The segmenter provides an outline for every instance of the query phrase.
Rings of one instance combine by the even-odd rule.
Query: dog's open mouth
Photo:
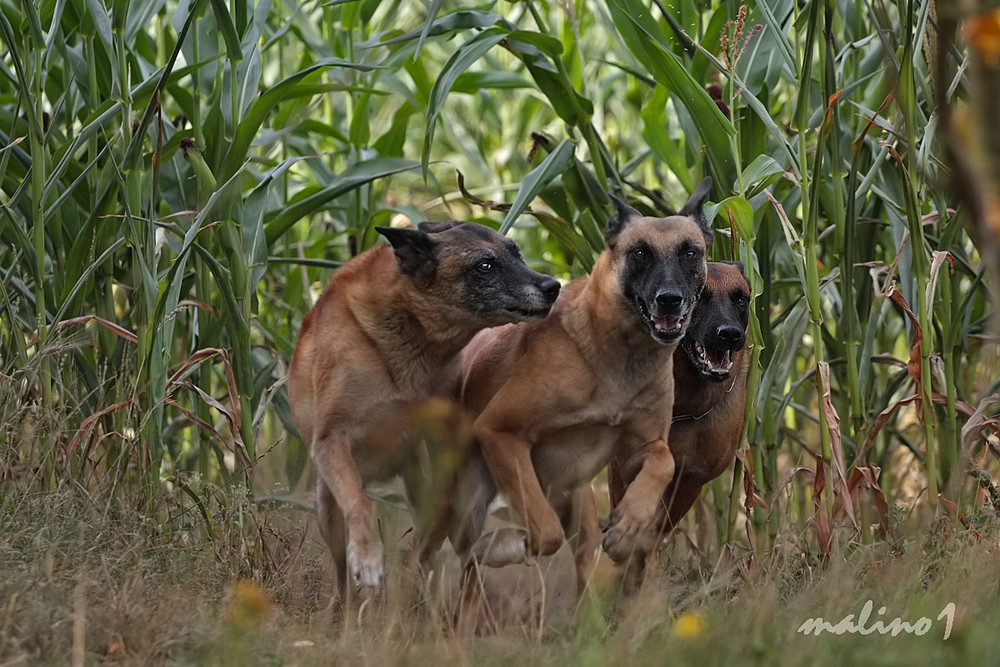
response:
[[[505,308],[508,312],[515,315],[521,319],[543,319],[551,312],[551,305],[547,306],[534,308],[524,307],[511,307]]]
[[[677,340],[683,336],[684,332],[684,315],[678,314],[672,314],[661,316],[653,316],[640,298],[636,300],[641,314],[649,327],[654,338],[661,342],[672,342]]]
[[[722,380],[728,377],[733,365],[733,351],[729,349],[707,349],[698,341],[686,339],[684,345],[690,359],[699,372],[714,380]]]

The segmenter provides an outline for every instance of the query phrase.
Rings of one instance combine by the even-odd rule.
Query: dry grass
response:
[[[75,489],[49,493],[0,496],[0,664],[331,664],[503,664],[530,660],[532,664],[662,664],[667,659],[709,663],[828,664],[863,661],[868,664],[987,664],[999,617],[1000,575],[995,566],[1000,546],[995,522],[983,522],[978,542],[945,521],[921,538],[900,538],[896,544],[846,549],[825,568],[805,555],[800,538],[790,535],[757,562],[707,568],[679,540],[666,548],[659,578],[633,601],[617,602],[603,567],[596,601],[576,614],[560,596],[571,584],[570,559],[562,553],[535,569],[525,566],[491,574],[490,587],[508,598],[503,626],[489,637],[456,638],[448,622],[454,598],[454,565],[444,552],[444,585],[427,585],[431,593],[423,604],[412,608],[400,602],[402,567],[397,561],[389,564],[394,577],[388,599],[374,599],[334,620],[325,552],[307,529],[306,514],[289,509],[259,509],[234,493],[211,501],[217,538],[205,542],[186,505],[164,498],[156,513],[171,518],[160,525],[134,508],[90,498]],[[861,609],[867,599],[887,608],[883,620],[932,618],[934,627],[924,636],[805,636],[795,631],[805,619],[821,616],[834,622]],[[952,637],[943,640],[944,622],[934,620],[949,601],[957,605]],[[539,574],[546,579],[547,598],[540,597]]]

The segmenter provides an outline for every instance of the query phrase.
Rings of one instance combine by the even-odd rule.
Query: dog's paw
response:
[[[370,588],[377,588],[381,586],[384,578],[384,561],[382,545],[376,540],[356,540],[352,538],[349,542],[347,553],[347,566],[357,585]]]
[[[565,540],[565,536],[563,528],[553,511],[545,521],[534,524],[529,524],[527,543],[528,553],[533,556],[547,556],[557,552]]]
[[[499,568],[507,565],[523,563],[528,560],[527,535],[524,530],[517,528],[501,528],[480,537],[472,546],[468,556],[469,560],[481,565],[492,568]]]
[[[645,534],[649,522],[630,513],[623,513],[613,512],[608,524],[603,531],[602,547],[605,553],[616,563],[622,563],[627,559],[640,553],[646,548]]]

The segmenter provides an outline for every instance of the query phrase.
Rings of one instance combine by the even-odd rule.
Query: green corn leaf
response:
[[[729,138],[735,135],[735,129],[722,113],[704,88],[694,80],[684,66],[670,49],[666,38],[659,26],[652,18],[648,8],[638,0],[608,0],[608,6],[618,32],[638,60],[647,66],[657,82],[667,87],[673,97],[686,108],[698,129],[718,178],[727,183],[735,180],[736,167]]]
[[[585,270],[589,272],[592,268],[597,254],[590,248],[588,243],[572,225],[564,219],[546,212],[538,211],[531,214],[539,221],[539,223],[576,257]]]
[[[428,8],[427,17],[423,30],[420,32],[413,59],[416,60],[418,59],[435,20],[444,3],[444,0],[432,0],[431,4]]]
[[[753,221],[753,209],[748,201],[738,196],[733,196],[719,202],[714,208],[714,214],[721,218],[724,227],[729,228],[731,220],[741,240],[750,242],[754,238]],[[710,212],[713,210],[706,206],[706,217],[711,218]]]
[[[369,49],[378,46],[386,46],[411,41],[416,38],[422,39],[421,44],[429,37],[472,29],[486,28],[498,25],[504,25],[513,30],[513,25],[508,22],[499,14],[488,12],[466,10],[450,13],[434,21],[427,27],[412,31],[387,39],[378,38],[363,42],[358,45],[358,49]]]
[[[474,93],[487,89],[516,89],[531,88],[533,84],[518,73],[502,71],[488,71],[484,72],[466,72],[459,76],[452,88],[453,92]]]
[[[767,128],[773,139],[777,141],[789,159],[791,167],[797,177],[801,176],[801,171],[798,157],[788,140],[784,131],[772,117],[763,104],[747,87],[736,73],[728,71],[724,65],[712,54],[706,50],[699,44],[695,43],[696,48],[712,63],[719,72],[732,79],[731,84],[739,89],[740,98],[757,116]]]
[[[349,136],[351,144],[357,147],[362,148],[367,146],[370,140],[371,122],[370,113],[369,94],[363,93],[358,99],[354,106],[349,128]]]
[[[541,189],[553,179],[564,171],[571,163],[575,153],[575,144],[565,139],[534,169],[524,178],[516,196],[500,227],[500,234],[506,234],[520,215],[537,196]]]
[[[797,67],[794,47],[785,33],[781,28],[769,4],[769,0],[757,0],[756,5],[757,10],[763,15],[767,29],[774,40],[780,46],[779,51],[786,66],[791,71],[796,71]]]
[[[562,43],[545,35],[524,31],[512,31],[510,37],[517,35],[521,39],[508,39],[505,43],[507,49],[519,57],[525,64],[535,82],[536,86],[548,99],[557,115],[568,124],[582,129],[589,121],[594,112],[593,103],[585,97],[577,93],[559,59],[562,52]]]
[[[240,168],[246,160],[248,151],[262,124],[274,107],[286,98],[293,96],[300,81],[310,74],[331,67],[343,67],[366,71],[372,71],[376,66],[357,63],[337,58],[325,58],[285,78],[270,88],[252,102],[243,119],[238,126],[232,143],[227,151],[218,176],[220,180],[226,180]]]
[[[86,3],[90,18],[93,22],[98,37],[104,46],[109,56],[115,53],[111,24],[111,19],[105,6],[103,0],[86,0]],[[115,68],[111,68],[112,75],[116,76]]]
[[[778,162],[768,155],[760,155],[749,165],[743,171],[742,177],[744,185],[747,190],[747,196],[751,198],[765,188],[777,181],[785,170]],[[739,191],[738,184],[733,183],[733,191]]]
[[[328,202],[344,194],[373,181],[390,175],[418,168],[418,164],[412,161],[399,158],[377,158],[372,160],[356,164],[341,173],[332,184],[305,198],[289,205],[265,217],[265,228],[267,243],[269,247],[297,221],[301,218],[322,209]]]
[[[225,0],[211,0],[213,10],[217,25],[222,33],[226,45],[227,53],[227,57],[230,61],[239,62],[243,57],[240,39],[228,7]]]
[[[267,268],[269,251],[264,226],[264,212],[273,184],[281,179],[288,169],[304,158],[294,157],[285,160],[276,167],[270,170],[247,197],[243,205],[243,217],[241,227],[242,241],[248,273],[248,290],[252,293],[263,277]]]
[[[438,117],[448,94],[459,76],[493,47],[504,39],[510,31],[500,28],[491,28],[480,33],[460,46],[448,59],[431,88],[428,106],[424,145],[422,153],[421,166],[426,179],[428,173],[429,159]]]
[[[35,44],[39,46],[45,43],[45,37],[37,7],[34,2],[21,2],[28,20],[27,22],[30,29],[31,37]]]
[[[687,191],[693,190],[694,184],[687,166],[684,151],[684,144],[676,141],[670,136],[667,112],[667,103],[669,99],[669,93],[664,86],[656,85],[650,99],[642,106],[641,115],[643,122],[643,138],[652,151],[669,166],[671,170]]]
[[[160,71],[155,88],[151,95],[138,125],[127,148],[123,162],[126,168],[133,166],[138,159],[144,140],[145,131],[151,121],[158,106],[156,93],[163,90],[169,79],[187,34],[201,10],[207,0],[199,0],[192,8],[179,33],[177,42],[166,64]]]
[[[543,53],[553,59],[561,57],[564,51],[563,43],[555,37],[534,31],[519,30],[515,30],[508,33],[507,40],[513,50],[524,52],[524,45],[529,44],[537,48]]]

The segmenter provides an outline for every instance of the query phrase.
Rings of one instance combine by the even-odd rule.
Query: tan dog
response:
[[[468,565],[500,566],[556,552],[567,535],[572,535],[579,588],[584,588],[600,542],[591,481],[614,455],[641,462],[641,469],[611,518],[602,543],[612,559],[623,559],[631,553],[635,539],[644,535],[655,516],[661,494],[674,474],[674,462],[667,443],[673,397],[672,359],[705,281],[706,253],[713,233],[702,212],[712,181],[705,178],[677,216],[651,219],[616,199],[617,213],[604,230],[608,248],[599,257],[590,276],[566,285],[547,320],[491,329],[476,336],[462,354],[463,380],[462,405],[475,415],[474,434],[483,457],[473,457],[461,480],[454,513],[468,512],[451,539],[459,553],[471,555]],[[503,530],[479,538],[488,504],[497,490],[504,495],[528,531]]]
[[[746,333],[749,318],[750,288],[739,263],[709,263],[706,285],[680,347],[674,354],[673,369],[675,396],[669,444],[676,466],[675,476],[663,494],[657,518],[650,533],[650,543],[637,549],[627,570],[625,587],[632,590],[642,581],[648,555],[669,531],[674,528],[700,495],[703,486],[723,473],[733,461],[743,427],[748,364]],[[616,456],[608,466],[608,480],[612,508],[625,498],[629,483],[638,473],[640,462]]]
[[[484,327],[545,317],[561,288],[557,281],[526,267],[515,243],[486,227],[468,222],[421,223],[419,230],[375,228],[390,241],[358,256],[337,271],[317,303],[303,321],[290,369],[289,396],[296,423],[317,467],[317,511],[320,528],[334,558],[342,593],[347,583],[347,571],[361,586],[379,587],[384,575],[383,552],[374,507],[364,491],[364,484],[402,474],[412,501],[418,482],[414,420],[437,389],[444,391],[458,380],[457,353]]]

